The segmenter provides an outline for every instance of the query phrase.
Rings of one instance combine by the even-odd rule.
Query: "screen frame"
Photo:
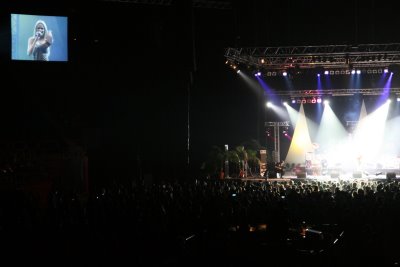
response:
[[[69,16],[63,15],[40,15],[24,13],[11,12],[10,15],[11,45],[11,52],[10,57],[12,61],[38,61],[33,58],[33,56],[29,56],[27,52],[28,41],[34,34],[34,26],[36,22],[40,20],[45,21],[48,31],[51,31],[53,42],[50,47],[50,54],[47,62],[69,62],[69,34],[68,30],[69,26]]]

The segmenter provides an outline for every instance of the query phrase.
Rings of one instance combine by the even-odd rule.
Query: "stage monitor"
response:
[[[11,59],[14,60],[39,61],[51,61],[68,62],[68,17],[64,16],[29,15],[27,14],[11,14]]]

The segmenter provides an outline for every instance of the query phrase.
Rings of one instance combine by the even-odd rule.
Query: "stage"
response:
[[[291,173],[283,175],[283,177],[279,178],[274,177],[272,178],[266,178],[259,176],[249,176],[245,178],[226,178],[229,179],[239,179],[245,181],[256,181],[260,182],[267,181],[273,182],[275,181],[279,182],[288,181],[310,180],[319,181],[336,181],[334,182],[343,181],[375,181],[400,180],[400,170],[392,170],[389,172],[378,172],[374,173],[362,172],[355,172],[343,173],[331,175],[312,175],[302,173],[301,175],[298,175]]]

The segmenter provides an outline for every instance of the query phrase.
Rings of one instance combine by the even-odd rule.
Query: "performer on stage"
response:
[[[27,52],[28,56],[33,56],[33,60],[42,61],[49,61],[50,51],[50,47],[53,42],[53,36],[51,31],[47,27],[46,23],[42,20],[38,20],[34,27],[33,34],[28,40],[28,45]]]
[[[277,178],[282,178],[284,174],[284,160],[281,161],[276,163],[275,166],[275,171],[277,175]]]

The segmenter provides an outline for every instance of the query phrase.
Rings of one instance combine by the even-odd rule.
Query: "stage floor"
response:
[[[306,179],[306,180],[329,181],[354,181],[354,180],[358,181],[362,180],[369,181],[373,180],[376,181],[383,181],[387,180],[387,174],[385,173],[370,174],[365,172],[366,173],[357,173],[356,175],[353,173],[346,173],[340,174],[336,177],[331,177],[331,175],[304,175],[306,176],[301,178],[296,175],[291,174],[285,175],[281,178],[265,178],[258,176],[253,176],[245,178],[241,178],[241,180],[264,181],[283,181],[298,180],[302,180]],[[400,180],[400,174],[392,172],[396,174],[395,179],[394,177],[391,179]]]

